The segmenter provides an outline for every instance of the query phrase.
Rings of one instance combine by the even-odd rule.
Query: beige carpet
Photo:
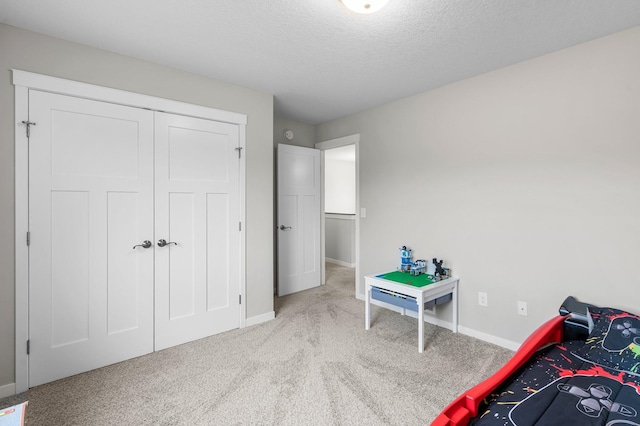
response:
[[[372,307],[373,326],[368,332],[364,330],[364,303],[354,298],[354,275],[352,269],[327,264],[327,285],[285,297],[276,299],[276,319],[267,323],[229,332],[37,387],[26,393],[0,400],[0,406],[7,406],[28,399],[27,420],[28,425],[268,425],[422,425],[427,424],[459,393],[491,374],[511,356],[511,351],[432,325],[426,324],[426,346],[424,354],[417,353],[417,321],[378,307]]]

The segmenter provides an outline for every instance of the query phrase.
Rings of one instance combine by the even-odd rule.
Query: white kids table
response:
[[[408,273],[396,272],[382,274],[376,274],[365,276],[365,290],[366,294],[365,309],[365,329],[370,330],[370,306],[372,298],[397,306],[402,309],[401,314],[405,316],[406,310],[416,311],[418,315],[418,351],[422,354],[424,346],[424,315],[425,305],[433,305],[450,299],[453,305],[452,314],[452,332],[457,333],[457,306],[458,278],[453,277],[421,286],[416,286],[430,281],[426,275],[412,276]],[[404,283],[384,277],[399,278],[409,283]],[[402,278],[399,274],[405,275]]]

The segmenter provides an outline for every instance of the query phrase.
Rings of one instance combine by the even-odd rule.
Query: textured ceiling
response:
[[[0,22],[203,75],[274,94],[276,115],[312,124],[323,122],[593,39],[640,25],[640,0],[393,0],[379,13],[363,16],[349,11],[337,0],[0,0]]]

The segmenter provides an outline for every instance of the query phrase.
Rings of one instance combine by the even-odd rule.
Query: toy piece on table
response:
[[[426,273],[426,269],[427,263],[425,260],[416,260],[414,263],[412,260],[412,250],[404,246],[400,247],[401,266],[397,269],[402,272],[409,272],[411,275],[416,276]]]
[[[413,264],[412,259],[412,250],[406,247],[407,246],[402,246],[400,249],[401,264],[399,270],[403,272],[410,272],[411,268]]]
[[[427,260],[426,270],[426,274],[431,276],[435,276],[435,266],[433,262],[433,260],[429,260],[428,262]]]
[[[412,265],[410,269],[410,274],[413,275],[417,276],[421,274],[425,274],[426,272],[426,261],[424,260],[416,260]]]
[[[441,280],[447,278],[451,276],[449,268],[445,268],[441,265],[443,265],[443,260],[438,261],[437,258],[433,258],[432,262],[435,268],[434,275],[436,279],[437,280]]]

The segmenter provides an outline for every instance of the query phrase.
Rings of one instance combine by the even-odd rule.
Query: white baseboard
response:
[[[516,351],[522,344],[515,342],[469,328],[458,324],[458,332],[495,345],[511,350]],[[429,311],[425,311],[425,322],[429,323],[449,329],[452,329],[452,323],[433,316]],[[372,305],[376,305],[381,306],[399,313],[401,312],[401,308],[375,300],[371,300]],[[410,311],[406,311],[406,315],[417,318],[417,313]],[[356,298],[364,301],[365,299],[364,294],[357,294]]]
[[[336,264],[342,266],[353,268],[356,266],[355,263],[350,263],[339,260],[334,259],[326,257],[325,256],[325,261],[331,263]]]
[[[426,323],[428,323],[442,327],[447,329],[452,330],[453,326],[452,322],[440,319],[435,316],[435,311],[436,313],[437,306],[433,306],[433,311],[429,310],[425,310],[425,315],[424,319]],[[406,315],[417,319],[417,312],[410,311],[406,311]]]
[[[0,398],[3,398],[15,395],[16,394],[15,389],[15,383],[11,383],[6,385],[0,386]]]
[[[502,347],[515,351],[521,346],[521,344],[505,339],[485,333],[463,326],[459,326],[457,330],[461,333]]]
[[[271,312],[248,318],[246,320],[245,326],[251,326],[260,324],[274,319],[275,317],[275,311],[271,311]]]

